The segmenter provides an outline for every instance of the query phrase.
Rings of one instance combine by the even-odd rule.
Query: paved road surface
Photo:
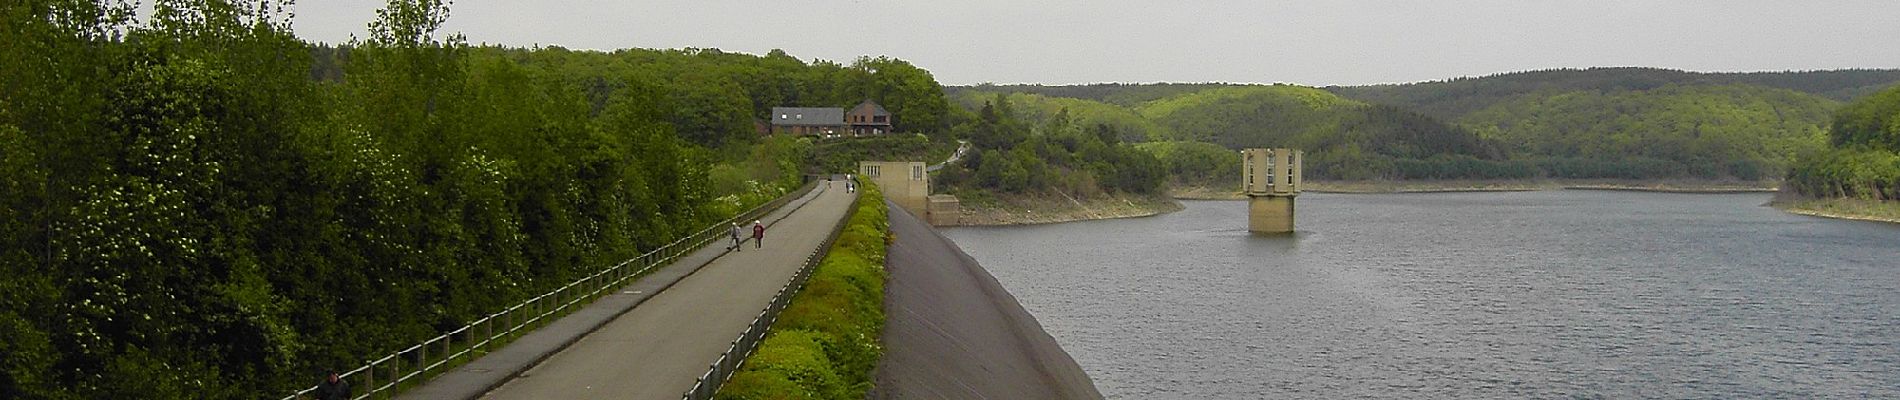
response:
[[[819,196],[767,232],[762,250],[748,242],[744,251],[726,254],[560,352],[485,395],[485,399],[574,399],[593,398],[677,400],[730,344],[800,266],[804,259],[836,228],[857,194],[845,192],[842,181],[821,184]]]
[[[970,148],[970,143],[966,140],[958,140],[959,146],[953,154],[947,159],[944,162],[931,165],[927,167],[927,171],[934,172],[939,170],[949,164],[956,162],[962,158]]]

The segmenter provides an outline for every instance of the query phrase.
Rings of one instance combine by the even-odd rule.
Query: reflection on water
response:
[[[1302,195],[1296,235],[1258,236],[1244,232],[1245,202],[1190,202],[1183,212],[1150,218],[1019,227],[949,229],[946,233],[1002,281],[1081,364],[1110,398],[1551,398],[1555,397],[1672,398],[1900,397],[1900,227],[1796,216],[1759,206],[1768,196],[1556,191],[1550,192],[1389,195]]]

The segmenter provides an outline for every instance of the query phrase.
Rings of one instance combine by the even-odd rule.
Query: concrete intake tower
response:
[[[1241,151],[1243,159],[1243,193],[1249,197],[1249,231],[1256,233],[1292,233],[1295,228],[1295,198],[1300,192],[1303,152],[1298,150],[1276,148],[1272,149],[1245,149]]]

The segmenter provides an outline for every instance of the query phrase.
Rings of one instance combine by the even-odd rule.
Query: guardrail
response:
[[[577,305],[585,304],[614,288],[657,267],[665,265],[727,235],[731,224],[758,219],[795,199],[803,197],[817,187],[819,181],[808,175],[799,189],[731,218],[638,256],[603,269],[595,273],[477,320],[451,331],[375,360],[355,369],[338,375],[343,378],[361,377],[360,384],[368,389],[353,399],[370,399],[381,393],[388,399],[403,384],[443,367],[456,360],[504,343],[513,335],[563,315]],[[309,394],[318,388],[314,385],[282,398],[293,400]]]
[[[714,362],[710,364],[708,371],[700,376],[693,387],[683,394],[682,400],[709,400],[753,353],[764,339],[769,328],[792,299],[804,286],[819,263],[825,258],[856,210],[855,204],[850,211],[846,212],[829,236],[810,254],[797,272],[777,293],[769,303]]]

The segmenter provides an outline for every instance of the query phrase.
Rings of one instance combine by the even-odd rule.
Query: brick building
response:
[[[846,114],[846,121],[854,135],[861,136],[881,135],[891,132],[891,113],[876,103],[867,99]]]
[[[773,107],[769,132],[773,134],[808,135],[830,136],[835,135],[868,136],[888,134],[892,132],[892,114],[876,103],[867,99],[847,112],[841,108],[811,107]]]

